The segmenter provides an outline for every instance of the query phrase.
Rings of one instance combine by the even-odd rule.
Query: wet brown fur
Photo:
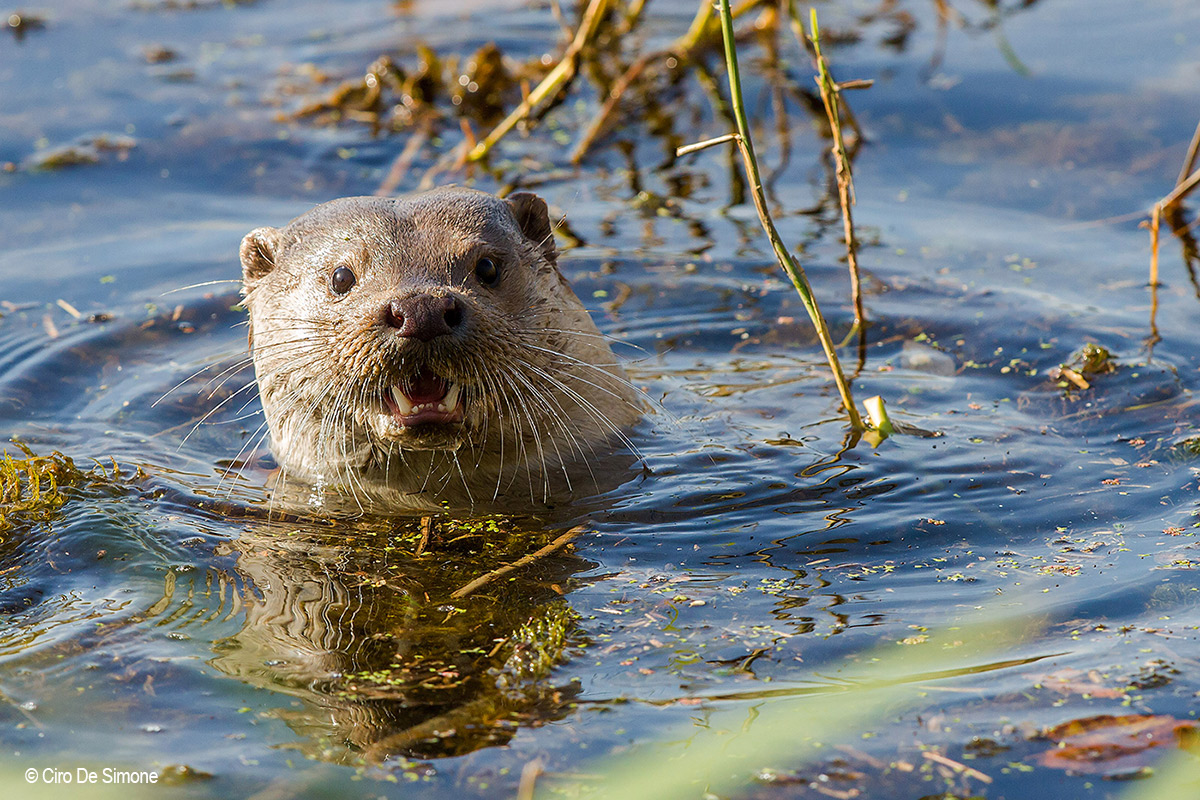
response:
[[[595,483],[594,465],[641,415],[642,403],[601,335],[559,271],[546,205],[534,195],[521,193],[504,200],[473,190],[449,188],[405,198],[348,197],[319,206],[280,229],[260,227],[246,236],[241,247],[245,301],[249,314],[251,350],[274,453],[286,475],[352,495],[355,499],[417,507],[430,505],[475,506],[514,497],[543,503]],[[387,388],[415,375],[423,367],[462,385],[464,416],[461,426],[403,429],[389,424],[382,398]],[[425,341],[397,335],[385,322],[386,308],[391,301],[415,293],[455,297],[463,311],[463,321],[449,334]],[[485,255],[500,265],[500,281],[488,288],[474,274],[475,263]],[[351,268],[358,282],[340,297],[330,287],[330,274],[341,265]]]

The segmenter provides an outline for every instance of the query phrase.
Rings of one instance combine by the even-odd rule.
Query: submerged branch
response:
[[[553,554],[578,536],[587,528],[583,524],[569,530],[535,552],[522,557],[511,563],[500,567],[475,579],[456,590],[451,595],[451,599],[460,599],[469,595],[491,582],[549,555]]]

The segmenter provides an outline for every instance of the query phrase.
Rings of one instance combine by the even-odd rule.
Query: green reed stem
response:
[[[781,266],[790,279],[811,319],[826,356],[853,429],[862,431],[865,427],[853,400],[850,387],[841,368],[832,338],[802,266],[791,254],[783,242],[770,215],[754,150],[744,105],[738,65],[731,9],[729,0],[720,0],[719,10],[732,103],[738,134],[736,140],[742,155],[756,211]]]

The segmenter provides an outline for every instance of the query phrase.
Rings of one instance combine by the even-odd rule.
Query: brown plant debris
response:
[[[1039,754],[1038,762],[1043,766],[1080,773],[1105,775],[1111,777],[1143,773],[1155,759],[1153,749],[1161,747],[1193,748],[1197,744],[1196,722],[1178,719],[1167,715],[1100,715],[1070,721],[1042,731],[1041,736],[1055,743],[1057,747]]]

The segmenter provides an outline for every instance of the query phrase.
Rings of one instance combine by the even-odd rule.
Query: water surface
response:
[[[594,85],[582,79],[542,127],[504,142],[489,171],[447,176],[490,190],[529,185],[569,221],[561,266],[659,410],[634,433],[647,472],[548,526],[528,519],[452,529],[419,558],[417,519],[268,520],[270,454],[255,445],[261,420],[244,357],[236,250],[242,235],[337,196],[375,192],[407,140],[351,122],[329,127],[286,118],[386,53],[411,66],[419,43],[464,58],[491,40],[514,62],[554,51],[561,35],[551,10],[512,2],[459,8],[375,2],[117,5],[80,1],[41,10],[44,26],[0,38],[0,205],[4,315],[0,322],[0,422],[29,448],[122,465],[121,491],[84,491],[53,522],[7,533],[0,551],[0,740],[6,790],[25,794],[27,767],[192,771],[171,793],[201,796],[513,797],[524,765],[540,758],[546,794],[587,792],[595,774],[638,753],[686,754],[706,732],[735,739],[754,727],[775,689],[824,695],[863,674],[865,653],[921,649],[926,633],[989,613],[1019,620],[1020,643],[973,657],[963,673],[916,680],[924,699],[881,714],[814,765],[776,754],[736,779],[743,796],[818,796],[821,788],[873,796],[1120,797],[1126,784],[1040,765],[1040,728],[1105,713],[1195,717],[1197,640],[1194,410],[1198,292],[1174,237],[1166,236],[1154,318],[1141,213],[1173,186],[1196,121],[1200,9],[1185,1],[962,3],[941,26],[935,2],[819,4],[838,78],[876,78],[875,87],[849,96],[868,138],[855,162],[870,328],[864,361],[843,347],[857,398],[882,394],[897,421],[941,435],[892,437],[877,447],[851,442],[801,305],[775,265],[722,151],[673,159],[673,147],[727,130],[701,79],[683,78],[623,121],[573,170],[568,149],[599,106]],[[799,93],[811,87],[807,57],[783,35],[784,72],[765,69],[762,39],[745,43],[750,100],[785,239],[799,251],[839,339],[853,323],[823,140]],[[589,534],[504,587],[452,603],[450,591],[584,520]],[[1112,351],[1117,370],[1065,389],[1051,372],[1090,342]],[[687,27],[690,3],[648,3],[640,48],[662,47]],[[453,122],[419,152],[399,189],[408,190],[463,134]],[[940,770],[922,751],[970,764],[993,782]],[[96,162],[47,170],[48,155],[69,146]],[[716,55],[704,63],[721,86]]]

